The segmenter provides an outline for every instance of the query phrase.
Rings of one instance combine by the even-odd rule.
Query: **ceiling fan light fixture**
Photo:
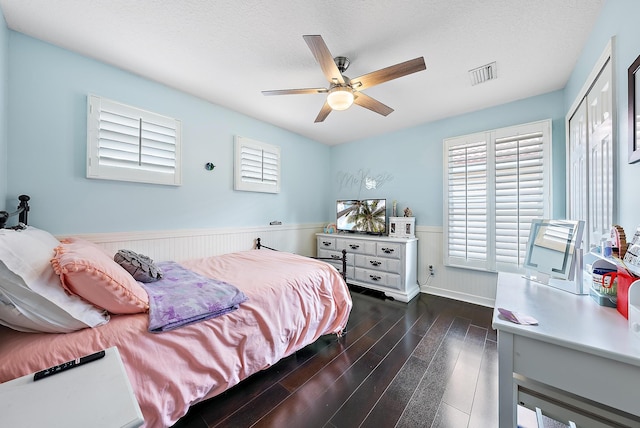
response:
[[[354,98],[353,92],[350,88],[338,86],[330,89],[327,98],[327,102],[332,109],[338,111],[347,109],[353,104]]]

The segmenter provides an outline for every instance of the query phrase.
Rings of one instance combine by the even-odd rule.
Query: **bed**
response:
[[[62,268],[62,256],[74,254],[75,260],[91,258],[92,267],[98,259],[107,264],[98,248],[80,240],[62,241],[51,253],[52,261],[44,274],[49,280],[45,294],[53,290],[52,279],[64,294],[48,300],[72,298],[74,303],[59,304],[68,306],[84,304],[92,307],[64,309],[91,325],[68,332],[26,332],[7,327],[16,321],[10,318],[20,309],[35,311],[34,306],[19,308],[22,301],[16,306],[9,292],[0,295],[0,339],[0,383],[113,346],[117,346],[144,417],[146,427],[172,426],[195,403],[216,396],[246,378],[328,334],[341,335],[345,329],[352,304],[348,289],[340,273],[328,263],[289,253],[256,249],[181,262],[180,266],[194,275],[234,285],[243,299],[230,311],[216,317],[191,323],[161,332],[150,332],[151,314],[146,310],[134,310],[144,296],[114,290],[119,303],[108,310],[87,303],[88,298],[93,299],[92,283],[102,283],[108,275],[86,268],[73,270]],[[29,226],[23,231],[0,230],[0,244],[4,238],[25,240],[32,234],[45,241],[43,255],[52,243],[46,232]],[[85,296],[81,297],[68,290],[72,274],[85,274],[83,287],[71,290]],[[8,278],[0,269],[0,291],[11,288],[14,277]],[[9,262],[3,258],[0,268],[7,270]],[[138,283],[147,291],[155,285]],[[113,313],[128,310],[138,313]],[[100,288],[101,293],[112,283]],[[14,310],[3,319],[8,309]]]

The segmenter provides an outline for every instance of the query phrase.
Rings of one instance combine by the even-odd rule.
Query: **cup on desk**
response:
[[[613,269],[603,268],[594,268],[592,273],[593,283],[593,288],[599,291],[600,293],[611,296],[615,296],[617,292],[617,271]]]

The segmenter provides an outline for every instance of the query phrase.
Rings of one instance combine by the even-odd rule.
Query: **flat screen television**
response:
[[[338,200],[336,211],[336,230],[346,232],[356,232],[383,235],[386,234],[386,225],[387,221],[386,210],[386,199],[365,199],[361,200]]]

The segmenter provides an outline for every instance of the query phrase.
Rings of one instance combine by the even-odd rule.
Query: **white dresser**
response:
[[[342,269],[341,261],[343,249],[347,251],[347,270],[346,275],[348,283],[384,292],[388,296],[403,302],[408,302],[420,292],[417,282],[417,238],[395,238],[383,236],[372,236],[356,234],[317,234],[317,256],[335,259],[334,265],[340,270]]]

